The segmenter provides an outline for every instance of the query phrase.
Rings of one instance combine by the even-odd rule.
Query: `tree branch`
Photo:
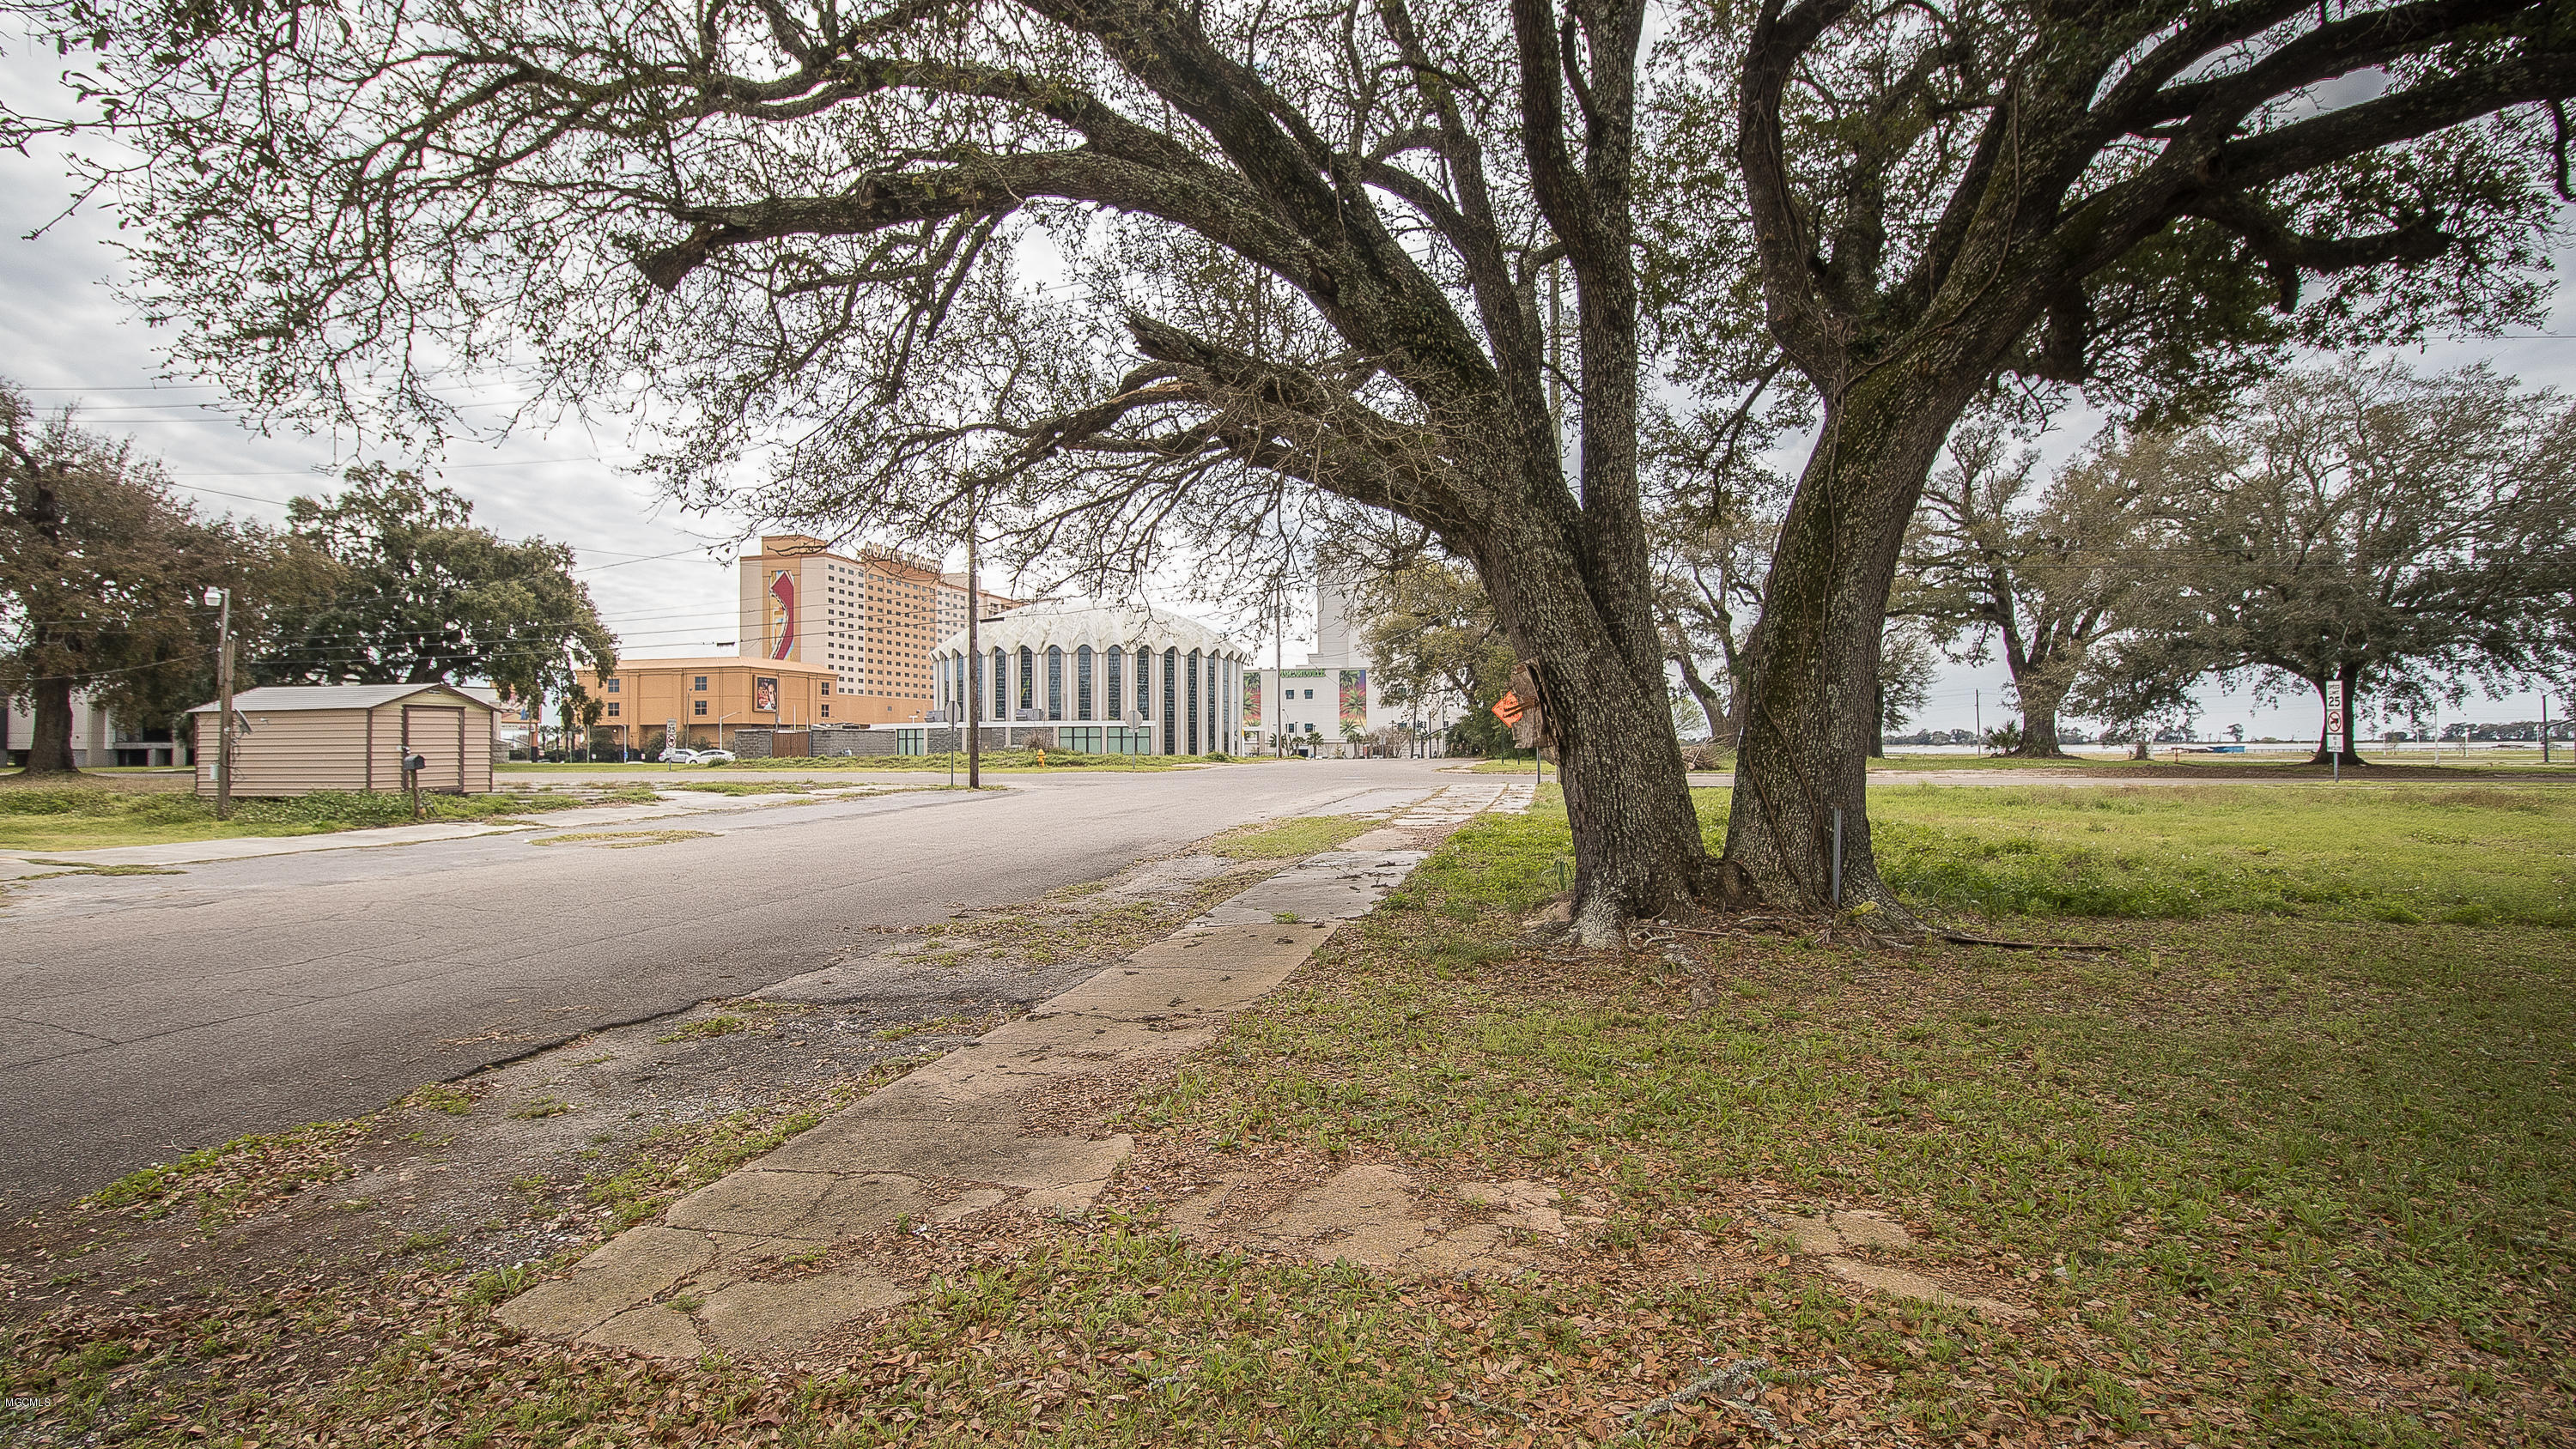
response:
[[[2419,217],[2391,231],[2366,236],[2339,238],[2292,234],[2276,217],[2241,192],[2196,197],[2184,204],[2183,213],[2207,219],[2243,237],[2265,264],[2278,290],[2277,308],[2285,314],[2296,310],[2303,272],[2328,273],[2394,262],[2424,262],[2445,254],[2454,241],[2433,217]]]

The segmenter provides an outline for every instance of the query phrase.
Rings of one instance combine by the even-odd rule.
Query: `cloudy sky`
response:
[[[222,410],[219,387],[165,378],[154,338],[112,294],[120,269],[112,216],[100,209],[57,220],[68,197],[57,152],[0,157],[0,372],[45,406],[73,405],[90,428],[133,438],[141,451],[162,457],[176,482],[204,507],[276,522],[290,494],[327,489],[336,470],[364,456],[339,437],[251,434]],[[574,546],[582,578],[633,657],[732,652],[734,539],[757,530],[756,519],[683,514],[620,468],[633,454],[626,436],[572,422],[486,444],[454,444],[438,462],[443,482],[473,500],[478,521],[512,537],[541,536]],[[2451,366],[2484,357],[2508,373],[2576,391],[2576,295],[2565,285],[2575,251],[2561,260],[2561,283],[2549,322],[2530,335],[2425,348],[2418,365]],[[1954,729],[1999,720],[2003,669],[1996,665],[1946,667],[1916,726]],[[2210,691],[2203,734],[2242,722],[2250,736],[2314,734],[2316,706],[2296,699],[2277,709]],[[55,61],[13,46],[0,64],[0,87],[20,98],[54,92]],[[2529,719],[2539,711],[2536,694],[2470,701],[2470,719]],[[2070,428],[2048,440],[2052,455],[2072,450],[2083,438]],[[1292,632],[1286,652],[1297,658],[1312,639]]]

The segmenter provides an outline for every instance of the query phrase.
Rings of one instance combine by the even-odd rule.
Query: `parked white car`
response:
[[[666,749],[658,758],[658,762],[673,764],[685,764],[696,763],[701,757],[701,752],[686,748]]]
[[[693,752],[694,757],[689,763],[701,765],[713,765],[733,763],[739,757],[732,751],[721,749],[708,749]]]

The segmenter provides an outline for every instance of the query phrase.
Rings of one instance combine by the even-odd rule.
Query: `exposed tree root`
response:
[[[2111,953],[2120,949],[2109,945],[2063,942],[2032,942],[1986,937],[1963,933],[1936,932],[1933,938],[1948,943],[2023,950],[2059,951],[2081,953]]]

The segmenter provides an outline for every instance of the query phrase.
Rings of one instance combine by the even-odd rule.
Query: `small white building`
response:
[[[75,690],[72,700],[73,715],[71,745],[72,763],[81,770],[118,766],[166,766],[187,764],[187,742],[175,738],[166,721],[158,725],[142,725],[115,715],[88,694]],[[23,765],[32,747],[33,723],[31,711],[15,700],[0,700],[0,766]]]
[[[933,654],[934,722],[963,722],[967,688],[981,691],[980,720],[996,724],[1044,723],[1054,727],[1060,749],[1099,754],[1199,754],[1240,749],[1247,651],[1205,626],[1171,612],[1146,607],[1041,603],[1013,609],[977,625],[980,660],[970,670],[964,629],[949,635]]]
[[[1309,743],[1321,753],[1344,754],[1347,740],[1403,724],[1437,740],[1462,712],[1457,700],[1390,704],[1383,699],[1371,662],[1362,646],[1348,588],[1328,577],[1316,589],[1317,644],[1302,664],[1280,667],[1256,666],[1248,671],[1242,749],[1267,751],[1275,734]]]

